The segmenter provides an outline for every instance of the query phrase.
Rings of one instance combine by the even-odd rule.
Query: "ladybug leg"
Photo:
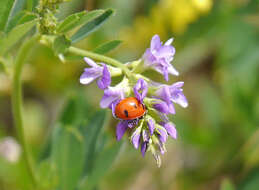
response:
[[[133,127],[134,125],[135,127],[138,123],[139,119],[138,117],[137,119],[135,119],[128,121],[128,124]]]

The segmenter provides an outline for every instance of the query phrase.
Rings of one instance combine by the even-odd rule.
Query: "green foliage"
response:
[[[159,4],[147,1],[143,4],[138,1],[123,1],[117,0],[98,2],[99,7],[117,7],[118,15],[108,26],[92,35],[88,35],[99,29],[113,14],[112,9],[75,12],[82,9],[84,1],[71,1],[71,6],[59,5],[63,14],[68,16],[60,22],[56,13],[58,6],[49,7],[41,12],[35,7],[39,5],[37,0],[0,0],[0,136],[16,135],[10,116],[9,96],[13,93],[10,77],[13,73],[12,67],[22,44],[34,35],[40,35],[42,44],[47,44],[55,51],[53,55],[48,48],[41,46],[33,47],[34,54],[29,57],[29,61],[34,64],[25,69],[23,75],[25,104],[32,99],[44,107],[38,114],[49,114],[50,118],[46,123],[50,124],[56,119],[53,129],[47,126],[39,132],[37,127],[32,130],[25,125],[26,140],[29,144],[35,161],[38,185],[40,190],[91,189],[98,187],[105,189],[128,189],[128,186],[146,189],[152,188],[161,189],[194,189],[220,187],[221,190],[253,190],[258,188],[259,143],[258,139],[259,89],[258,65],[259,61],[258,14],[258,0],[244,1],[215,1],[211,12],[203,15],[188,27],[185,33],[178,35],[173,32],[167,22],[175,21],[161,11],[161,17],[166,17],[166,23],[155,20],[146,20],[146,13],[153,15],[152,9],[143,14],[141,6],[158,8],[171,0],[163,1]],[[146,32],[156,32],[163,38],[175,37],[176,56],[172,64],[181,70],[185,85],[184,90],[190,105],[183,113],[176,107],[177,114],[172,118],[176,125],[180,137],[176,144],[172,140],[168,145],[168,154],[164,157],[165,165],[159,170],[153,168],[153,163],[149,165],[149,157],[141,158],[136,151],[126,147],[124,155],[106,177],[107,172],[112,165],[118,154],[122,144],[114,141],[115,121],[108,130],[109,123],[105,112],[97,112],[92,104],[97,105],[96,98],[99,94],[91,89],[83,94],[74,89],[83,87],[78,85],[78,78],[85,65],[81,64],[83,57],[69,54],[66,49],[87,37],[87,43],[80,44],[82,49],[88,48],[99,54],[106,54],[120,45],[121,41],[115,40],[99,45],[99,43],[108,40],[110,36],[118,35],[127,45],[127,40],[148,45]],[[22,158],[18,163],[12,164],[0,158],[0,190],[19,189],[23,190],[33,189],[27,168]],[[126,59],[141,55],[146,50],[134,46],[125,48],[120,46],[120,53],[114,52],[117,58]],[[71,83],[75,93],[67,102],[59,118],[55,118],[56,111],[66,93],[71,90]],[[49,132],[51,137],[46,142],[47,146],[43,156],[39,156],[44,138],[38,138],[34,143],[30,135],[46,136]],[[128,40],[127,29],[132,22],[141,33]],[[66,61],[74,61],[68,64],[59,64],[54,55],[64,55]],[[38,31],[32,29],[42,24],[44,31],[41,36]],[[161,79],[152,72],[146,72],[153,77]],[[153,27],[145,29],[146,23]],[[44,22],[38,23],[44,15]],[[195,19],[190,10],[190,18]],[[189,10],[186,4],[186,17]],[[177,14],[176,10],[171,14]]]
[[[31,21],[30,21],[23,24],[18,25],[13,28],[1,41],[0,46],[0,55],[3,54],[19,41],[22,37],[34,27],[37,21],[36,19]]]
[[[0,31],[3,31],[4,30],[10,16],[11,12],[11,10],[15,2],[15,0],[1,0],[0,3]]]
[[[70,31],[71,30],[75,29],[75,28],[92,20],[98,16],[105,12],[102,10],[95,10],[88,12],[84,11],[77,13],[75,13],[67,17],[61,22],[60,23],[57,28],[57,31],[61,33],[63,32],[65,33]]]
[[[5,32],[8,33],[16,26],[33,20],[37,18],[37,16],[33,13],[23,11],[21,12],[20,12],[13,17],[10,21],[6,27]]]
[[[70,98],[63,110],[58,123],[55,127],[54,130],[51,141],[51,149],[49,158],[41,162],[41,166],[39,167],[41,183],[42,187],[47,188],[55,186],[61,190],[74,189],[82,179],[91,178],[91,182],[86,181],[91,184],[91,186],[95,185],[106,172],[111,165],[119,150],[121,144],[114,143],[107,146],[98,146],[99,142],[103,142],[105,137],[103,130],[106,122],[106,115],[104,111],[97,111],[94,115],[90,114],[93,110],[85,100],[82,95],[79,94]],[[47,171],[50,171],[49,175],[45,175]],[[101,160],[105,157],[105,161]]]
[[[70,126],[71,125],[64,126],[66,125],[59,125],[54,128],[52,146],[51,158],[53,162],[54,168],[56,168],[59,181],[58,182],[58,188],[62,190],[67,190],[74,189],[76,185],[77,181],[81,174],[84,158],[84,153],[83,155],[84,148],[83,137],[79,131],[82,126],[78,125]]]
[[[123,41],[117,40],[112,40],[114,41],[110,41],[103,44],[99,46],[92,51],[96,52],[94,53],[105,54],[109,52],[119,46],[122,42]]]
[[[61,36],[57,36],[54,41],[53,45],[53,49],[56,55],[65,53],[66,49],[71,45],[71,41],[68,39],[67,39],[65,35],[59,35]]]
[[[103,176],[106,174],[107,170],[111,167],[113,162],[117,155],[121,147],[122,142],[118,143],[116,142],[111,145],[107,147],[101,152],[98,154],[97,155],[93,164],[93,169],[90,174],[87,175],[82,182],[79,188],[79,190],[89,189],[94,189],[95,187]]]
[[[89,35],[91,33],[97,30],[100,26],[104,24],[107,19],[112,15],[114,11],[111,9],[109,9],[105,11],[105,12],[98,16],[96,18],[85,24],[74,34],[73,35],[71,38],[72,43],[75,43],[83,39]]]

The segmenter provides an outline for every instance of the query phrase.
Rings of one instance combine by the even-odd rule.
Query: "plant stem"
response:
[[[23,44],[18,53],[14,66],[14,71],[12,87],[12,103],[13,115],[17,132],[18,133],[18,137],[24,152],[23,151],[23,156],[27,170],[31,179],[31,182],[34,187],[36,186],[36,177],[35,177],[31,162],[30,161],[29,153],[25,138],[22,114],[23,107],[22,98],[22,97],[21,74],[24,63],[25,62],[32,47],[37,38],[36,36],[28,40]]]
[[[120,62],[116,60],[106,56],[95,53],[85,50],[83,50],[72,46],[68,48],[68,51],[71,53],[79,55],[88,57],[93,59],[97,61],[101,61],[107,64],[109,64],[122,69],[125,74],[129,77],[133,74],[131,72],[127,67],[127,66]]]

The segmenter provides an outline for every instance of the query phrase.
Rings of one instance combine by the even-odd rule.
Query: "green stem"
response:
[[[94,60],[104,62],[104,63],[112,65],[118,68],[121,68],[125,74],[129,77],[133,75],[132,74],[131,72],[127,67],[127,66],[120,62],[116,60],[106,56],[95,53],[85,50],[83,50],[72,46],[68,48],[68,50],[69,52],[75,54],[82,56],[85,56],[94,59]]]
[[[23,149],[23,156],[27,170],[31,179],[31,182],[34,187],[36,186],[36,177],[35,177],[31,162],[30,160],[29,153],[25,138],[22,114],[23,107],[22,98],[22,97],[21,75],[23,66],[34,43],[37,38],[38,37],[34,37],[29,40],[26,41],[22,46],[15,61],[14,67],[14,71],[12,88],[12,103],[13,115],[18,136],[20,142]]]

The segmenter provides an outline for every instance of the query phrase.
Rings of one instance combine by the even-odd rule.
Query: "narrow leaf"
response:
[[[10,15],[11,10],[15,1],[16,0],[0,0],[0,31],[3,31],[8,20]]]
[[[122,43],[122,41],[120,40],[112,40],[114,41],[110,41],[105,43],[101,45],[95,49],[94,50],[95,53],[104,54],[109,52],[114,49]]]
[[[12,30],[7,35],[1,42],[0,47],[0,54],[2,54],[4,53],[21,39],[27,32],[31,30],[33,26],[35,26],[37,20],[35,18],[35,20],[28,22],[25,23],[17,26]]]
[[[59,181],[58,186],[60,190],[69,190],[74,189],[80,176],[81,176],[82,168],[84,161],[84,149],[83,136],[79,133],[79,128],[83,126],[65,126],[61,124],[55,128],[53,135],[52,150],[52,162],[53,166],[57,171]]]
[[[93,168],[92,169],[95,158],[96,148],[98,139],[105,124],[106,116],[106,112],[104,111],[98,111],[89,122],[87,126],[83,129],[85,130],[81,132],[86,135],[84,135],[86,150],[85,154],[86,158],[83,173],[83,175],[87,175],[86,174],[91,172]]]
[[[23,24],[27,22],[31,21],[37,18],[38,17],[34,14],[29,12],[21,11],[23,12],[20,12],[11,19],[8,23],[5,29],[5,32],[8,33],[17,25]]]
[[[81,25],[86,23],[100,15],[105,11],[102,10],[96,10],[88,12],[84,11],[77,13],[73,14],[69,16],[60,23],[57,29],[57,31],[61,33],[61,32],[65,33]]]
[[[98,183],[100,180],[107,172],[111,166],[118,154],[122,144],[121,142],[115,142],[115,143],[105,149],[99,154],[95,160],[94,166],[92,171],[89,176],[86,177],[81,184],[79,189],[82,190],[86,189],[90,190],[94,188]]]
[[[15,0],[15,1],[11,10],[10,15],[8,19],[8,22],[21,11],[22,11],[23,7],[24,9],[25,3],[26,0]]]
[[[89,147],[93,145],[93,140],[99,132],[99,128],[101,128],[105,117],[104,112],[98,112],[93,119],[89,123],[89,125],[85,126],[85,118],[90,116],[90,110],[93,111],[88,105],[80,94],[75,94],[77,95],[70,98],[61,115],[59,124],[55,127],[53,135],[51,150],[51,158],[53,166],[57,171],[59,181],[58,182],[58,190],[70,190],[75,188],[82,174],[84,168],[86,157],[87,152],[91,151]]]
[[[114,11],[110,9],[109,9],[104,12],[104,13],[92,20],[87,23],[80,28],[71,38],[72,43],[75,43],[83,39],[91,33],[97,30],[101,25],[105,23],[110,16],[112,15]]]

